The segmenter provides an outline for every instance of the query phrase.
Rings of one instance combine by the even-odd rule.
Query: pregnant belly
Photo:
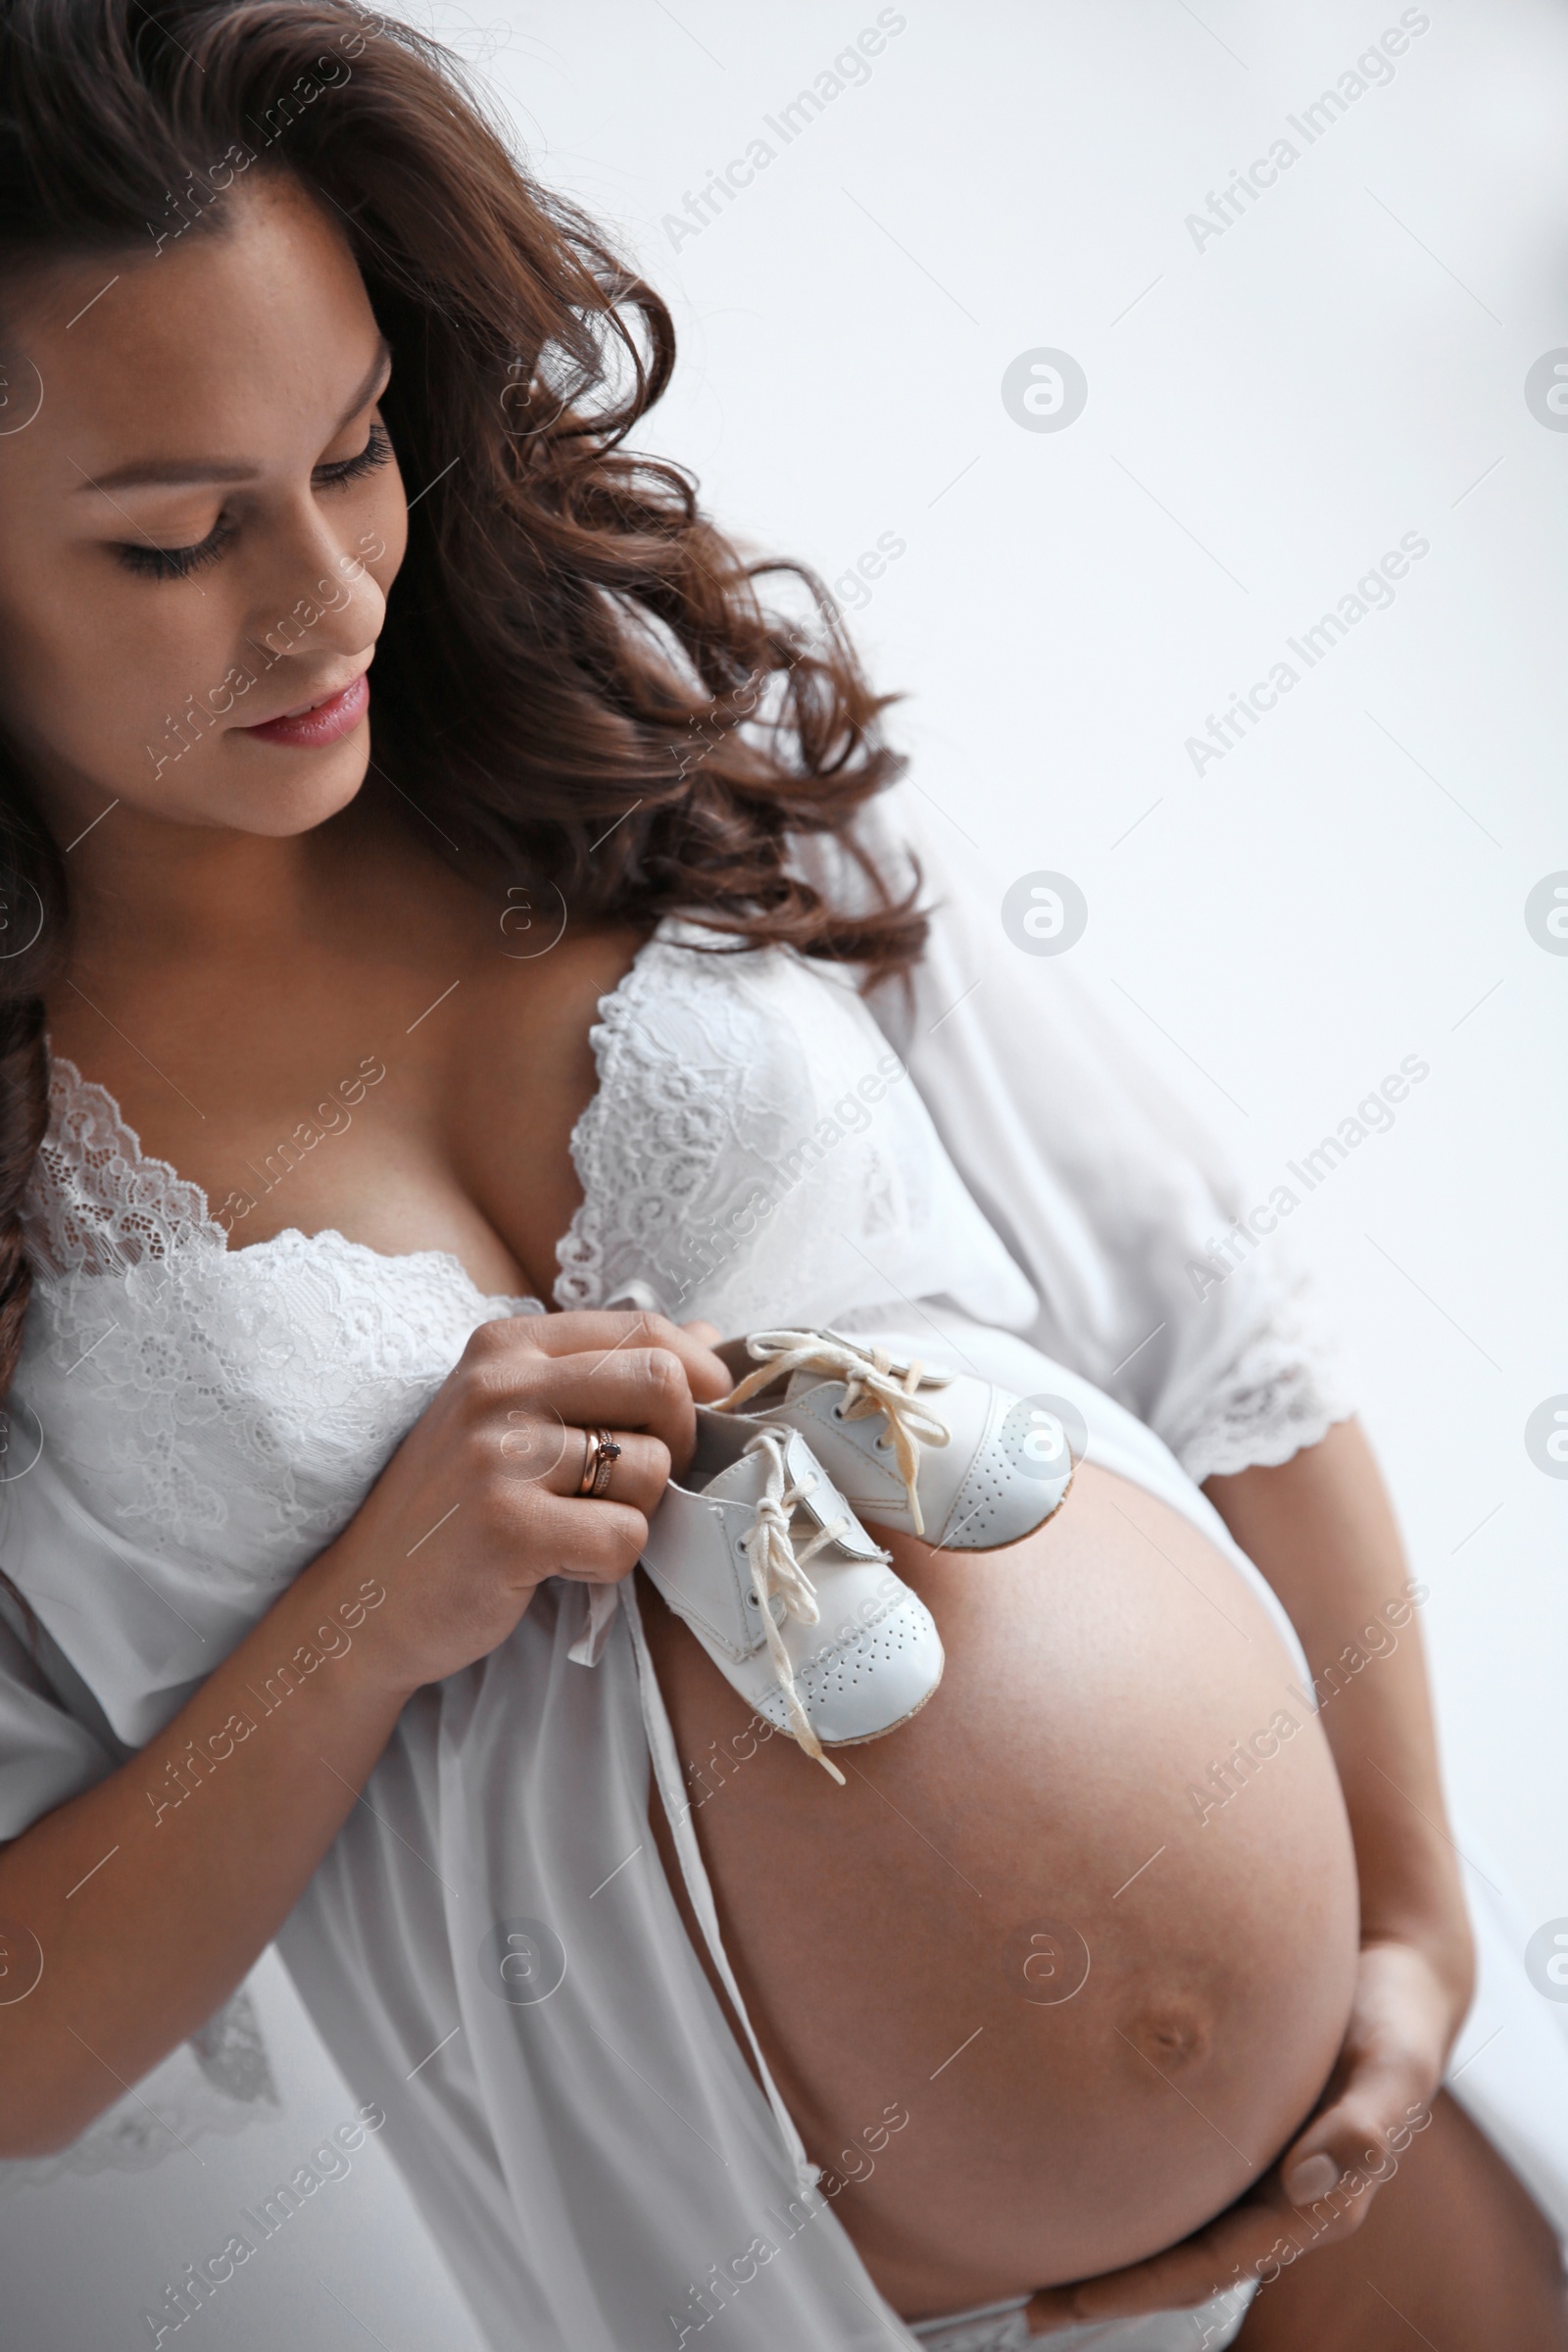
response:
[[[948,1655],[943,1684],[918,1717],[879,1741],[834,1751],[849,1781],[842,1789],[784,1737],[758,1741],[756,1720],[644,1582],[640,1594],[730,1959],[765,2056],[812,2157],[840,2182],[833,2206],[889,2301],[914,2319],[1132,2263],[1193,2230],[1259,2179],[1316,2100],[1348,2016],[1358,1928],[1352,1852],[1336,1772],[1272,1622],[1235,1566],[1188,1521],[1141,1489],[1085,1463],[1061,1510],[1033,1538],[1001,1553],[956,1555],[896,1538],[895,1565],[933,1609]],[[656,1796],[651,1817],[682,1910],[677,1867]]]

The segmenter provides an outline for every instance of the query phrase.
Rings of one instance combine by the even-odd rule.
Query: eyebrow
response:
[[[175,459],[136,461],[82,482],[77,489],[104,491],[151,485],[169,486],[241,482],[255,479],[260,469],[253,464],[196,457],[183,457]],[[332,437],[342,431],[368,403],[393,355],[383,337],[373,363],[338,421]]]

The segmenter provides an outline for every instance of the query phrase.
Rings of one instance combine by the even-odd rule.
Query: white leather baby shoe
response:
[[[786,1329],[759,1333],[717,1350],[732,1371],[756,1364],[714,1410],[763,1415],[802,1434],[854,1511],[874,1524],[919,1536],[940,1549],[994,1550],[1018,1542],[1050,1518],[1070,1487],[1074,1466],[1060,1423],[1046,1410],[977,1377],[923,1365],[906,1335]]]
[[[755,1710],[792,1737],[843,1786],[845,1777],[823,1752],[824,1744],[852,1744],[879,1738],[917,1712],[940,1682],[945,1658],[934,1621],[920,1599],[891,1571],[887,1553],[866,1534],[797,1430],[744,1417],[729,1419],[699,1406],[697,1450],[681,1481],[671,1478],[653,1520],[641,1563],[667,1605],[688,1625],[724,1676]]]

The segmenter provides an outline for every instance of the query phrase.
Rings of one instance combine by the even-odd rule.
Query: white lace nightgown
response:
[[[665,1794],[680,1799],[662,1705],[643,1677],[634,1605],[592,1631],[585,1589],[554,1580],[490,1657],[416,1695],[277,1943],[310,2009],[357,2092],[385,2106],[387,2140],[497,2352],[618,2352],[695,2342],[715,2320],[735,2352],[841,2352],[914,2340],[882,2303],[810,2172],[786,2113],[758,2090],[684,1932],[646,1826],[651,1743]],[[989,1325],[1005,1361],[1083,1397],[1093,1451],[1229,1540],[1158,1438],[1077,1377],[1087,1371],[1164,1426],[1196,1471],[1285,1455],[1347,1408],[1294,1327],[1290,1290],[1250,1275],[1197,1330],[1171,1330],[1169,1257],[1217,1229],[1211,1181],[1086,1047],[1055,1040],[1044,1083],[1078,1055],[1131,1166],[1076,1206],[1052,1151],[1082,1161],[1072,1103],[996,1089],[984,995],[932,1030],[952,979],[940,942],[906,1024],[906,1061],[851,989],[785,951],[702,955],[666,924],[601,1008],[598,1093],[573,1141],[585,1200],[562,1249],[561,1306],[629,1298],[734,1331],[784,1320],[939,1329],[983,1356]],[[47,1636],[37,1664],[0,1621],[0,1835],[12,1835],[145,1744],[356,1508],[480,1322],[539,1306],[481,1294],[451,1255],[385,1256],[327,1231],[230,1250],[198,1190],[143,1156],[108,1096],[61,1060],[26,1221],[37,1279],[0,1475],[0,1561],[30,1598]],[[1168,1228],[1153,1272],[1106,1273],[1118,1181],[1136,1233],[1161,1191]],[[688,1823],[681,1843],[698,1919],[712,1920]],[[1036,1278],[1031,1283],[974,1201],[979,1189]],[[946,1150],[916,1083],[944,1114]],[[1032,1120],[1036,1161],[1017,1181]],[[1142,1339],[1142,1365],[1112,1368]]]

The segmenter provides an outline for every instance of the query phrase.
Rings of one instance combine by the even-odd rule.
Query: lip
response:
[[[305,710],[238,730],[257,740],[296,748],[321,748],[335,742],[359,724],[368,710],[369,699],[368,675],[363,670],[348,684]]]

